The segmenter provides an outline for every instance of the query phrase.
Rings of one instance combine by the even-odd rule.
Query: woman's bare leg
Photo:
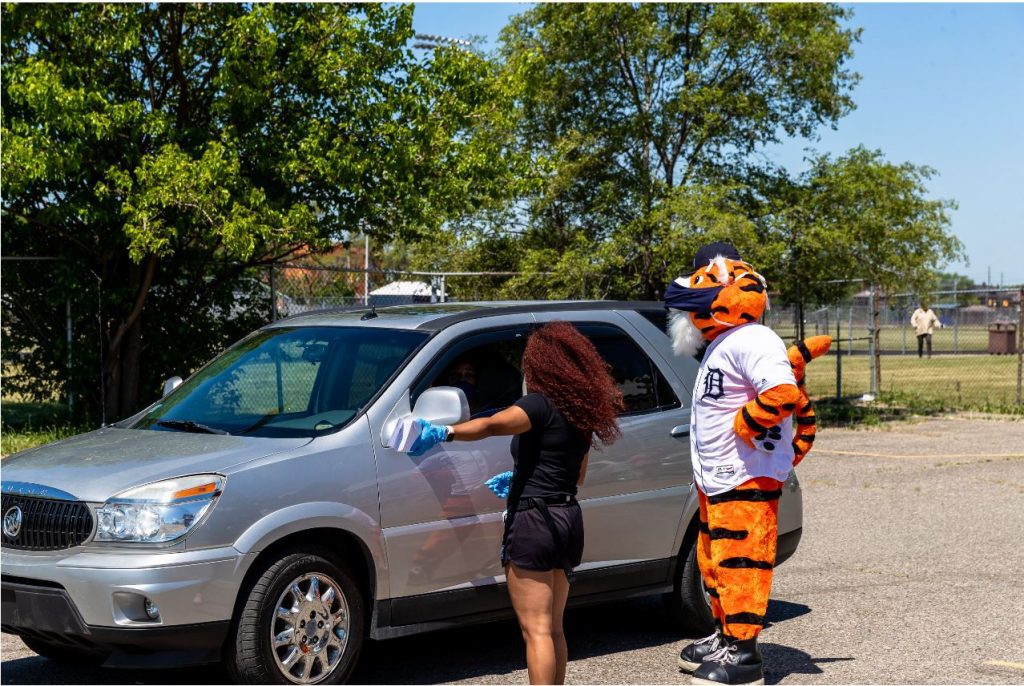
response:
[[[526,645],[528,674],[531,684],[557,684],[557,655],[552,632],[553,627],[555,571],[537,571],[519,568],[512,564],[507,564],[506,571],[510,598],[518,619]]]
[[[554,588],[552,630],[552,636],[556,659],[556,667],[554,684],[564,684],[565,680],[568,656],[567,645],[563,625],[563,618],[569,591],[569,583],[563,570],[553,570]]]

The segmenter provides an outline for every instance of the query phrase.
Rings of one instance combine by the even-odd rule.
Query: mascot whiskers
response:
[[[763,661],[756,642],[765,620],[776,554],[778,502],[790,470],[809,452],[815,437],[814,411],[804,387],[805,365],[828,351],[832,338],[822,335],[802,340],[788,350],[782,340],[770,329],[758,323],[768,305],[767,283],[729,243],[713,243],[698,250],[691,275],[674,280],[664,296],[669,313],[669,332],[677,355],[693,355],[701,361],[693,393],[691,420],[691,455],[700,508],[697,559],[716,623],[715,633],[684,648],[677,663],[682,670],[693,673],[693,684],[763,684]]]

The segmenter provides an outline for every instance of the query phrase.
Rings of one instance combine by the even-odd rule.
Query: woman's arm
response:
[[[580,472],[579,478],[577,482],[577,486],[583,486],[585,481],[588,465],[589,459],[589,451],[583,456]]]
[[[519,407],[514,405],[491,416],[471,420],[452,426],[453,440],[468,441],[474,441],[493,436],[506,436],[524,433],[531,429],[531,425],[528,415]]]

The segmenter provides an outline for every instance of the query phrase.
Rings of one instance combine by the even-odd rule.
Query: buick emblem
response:
[[[13,506],[5,512],[3,517],[2,528],[4,535],[12,539],[16,538],[20,532],[22,526],[23,518],[22,512],[19,506]]]

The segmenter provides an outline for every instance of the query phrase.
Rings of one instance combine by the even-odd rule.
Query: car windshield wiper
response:
[[[166,420],[159,420],[156,422],[159,426],[194,433],[200,433],[224,435],[231,435],[226,431],[214,428],[191,420],[179,420],[170,419]]]

